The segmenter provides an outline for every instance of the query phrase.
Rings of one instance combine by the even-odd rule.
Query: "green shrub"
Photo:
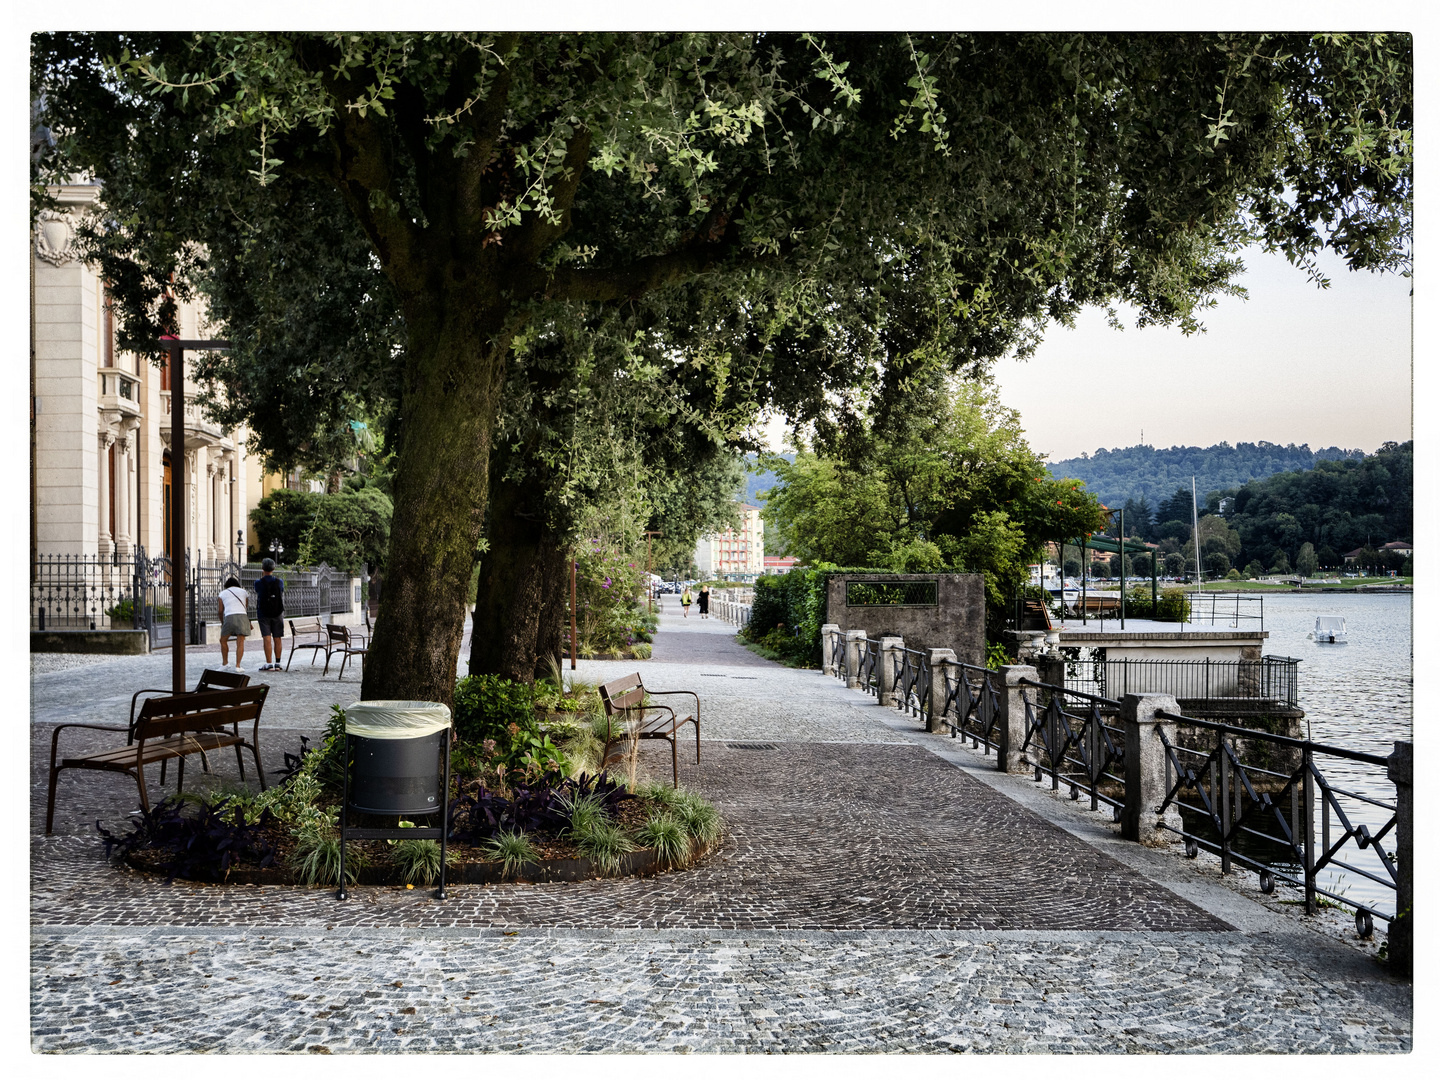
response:
[[[390,498],[374,487],[357,491],[318,496],[308,525],[302,534],[298,552],[300,562],[307,565],[325,564],[355,573],[363,562],[384,565],[394,508]]]
[[[668,866],[681,866],[689,859],[689,841],[685,827],[673,816],[663,813],[650,819],[636,831],[636,837],[642,846],[654,849],[659,862]]]
[[[501,877],[513,877],[525,863],[537,861],[538,855],[526,834],[517,830],[507,830],[496,833],[485,845],[493,855],[502,862]]]
[[[1188,595],[1184,589],[1179,587],[1168,587],[1161,594],[1155,618],[1161,621],[1184,622],[1188,621],[1190,614],[1190,607]]]
[[[717,809],[712,804],[696,793],[684,791],[672,806],[671,811],[683,826],[688,834],[703,843],[708,845],[718,839],[723,830],[723,821]]]
[[[601,873],[610,874],[618,872],[621,856],[635,849],[635,844],[618,825],[605,820],[592,823],[588,828],[575,834],[577,845],[583,855],[590,859]]]
[[[295,830],[296,843],[287,862],[303,885],[324,885],[339,884],[341,849],[338,830],[328,821],[313,820]],[[361,850],[351,845],[346,852],[345,867],[347,882],[354,883],[359,868],[368,863],[368,856]]]
[[[441,861],[441,845],[434,839],[407,839],[395,842],[391,855],[391,861],[400,871],[406,882],[428,886],[435,883],[439,876]],[[454,853],[446,852],[450,856],[447,861],[453,866]]]
[[[252,549],[269,554],[272,542],[278,539],[283,546],[284,556],[293,561],[298,559],[302,541],[312,524],[316,507],[323,496],[308,492],[279,489],[260,499],[249,515],[255,531]]]
[[[457,680],[453,700],[453,715],[456,734],[459,741],[478,744],[487,739],[508,740],[510,724],[516,725],[523,731],[536,729],[533,690],[529,686],[494,675],[474,675]]]

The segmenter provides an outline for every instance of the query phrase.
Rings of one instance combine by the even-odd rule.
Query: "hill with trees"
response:
[[[1114,449],[1099,448],[1095,453],[1048,464],[1050,471],[1056,478],[1080,479],[1106,506],[1117,507],[1128,499],[1146,499],[1154,504],[1183,486],[1189,491],[1192,475],[1201,500],[1213,491],[1222,491],[1284,472],[1313,468],[1320,461],[1363,460],[1363,450],[1332,447],[1312,451],[1307,444],[1276,444],[1262,441],[1231,444],[1224,442],[1207,447],[1173,446],[1163,450],[1144,444]]]
[[[1388,542],[1413,540],[1413,443],[1402,443],[1386,442],[1373,456],[1318,461],[1313,468],[1283,472],[1236,487],[1209,492],[1198,512],[1202,551],[1206,572],[1222,575],[1235,567],[1253,576],[1269,572],[1313,574],[1316,570],[1342,567],[1344,554],[1360,549],[1359,567],[1366,569],[1406,571],[1406,558],[1377,550]],[[1178,573],[1182,565],[1193,566],[1191,485],[1183,483],[1166,498],[1152,505],[1146,497],[1125,500],[1125,533],[1158,543],[1169,573]]]

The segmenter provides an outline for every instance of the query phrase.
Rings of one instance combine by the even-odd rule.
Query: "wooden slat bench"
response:
[[[251,750],[263,791],[265,783],[258,750],[258,726],[269,686],[261,685],[145,699],[131,728],[85,724],[61,724],[53,732],[45,834],[51,834],[58,774],[67,768],[126,773],[136,779],[143,809],[150,809],[143,767],[177,758],[177,790],[182,788],[185,756],[234,746],[239,760],[243,747]],[[63,758],[57,753],[61,732],[71,727],[125,734],[135,740],[124,745]],[[238,734],[238,724],[254,722],[249,742]]]
[[[249,684],[250,676],[242,672],[233,672],[217,669],[204,669],[197,683],[194,693],[201,693],[218,690],[242,688]],[[129,733],[126,744],[133,744],[134,740],[136,709],[140,695],[156,695],[167,696],[172,693],[169,689],[147,688],[134,692],[129,717]],[[160,784],[165,784],[167,761],[161,760]],[[237,758],[240,764],[240,778],[243,783],[245,777],[243,760],[237,747]],[[201,755],[202,765],[208,772],[208,762],[202,750]],[[238,723],[233,729],[238,738]]]
[[[678,755],[676,734],[683,725],[690,723],[695,726],[697,765],[700,761],[700,706],[697,693],[686,691],[647,691],[638,672],[601,685],[599,691],[607,719],[607,735],[601,767],[606,767],[621,756],[618,751],[612,753],[612,747],[629,738],[629,725],[638,725],[638,739],[664,739],[670,742],[672,749],[673,784],[678,789]],[[647,695],[652,696],[688,695],[695,699],[694,715],[679,715],[667,705],[644,704]],[[612,722],[617,715],[623,719],[619,732]]]

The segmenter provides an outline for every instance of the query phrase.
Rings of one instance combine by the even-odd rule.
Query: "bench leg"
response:
[[[236,743],[234,748],[236,753],[240,779],[243,784],[245,781],[245,774],[244,769],[242,747],[240,743]]]
[[[185,756],[181,755],[177,760],[177,795],[183,791],[183,776],[185,760]]]
[[[47,803],[47,813],[45,831],[45,835],[50,835],[52,831],[55,799],[58,775],[61,770],[52,765],[50,770],[49,789]]]
[[[266,785],[258,751],[258,731],[255,736],[255,743],[250,745],[251,752],[254,758],[256,772],[259,779],[262,792],[266,790]],[[241,747],[237,745],[237,754]]]
[[[678,791],[678,751],[677,747],[678,741],[673,732],[670,739],[672,750],[672,765],[673,787]]]
[[[137,764],[135,775],[136,777],[142,809],[148,813],[150,808],[143,770],[143,765]]]

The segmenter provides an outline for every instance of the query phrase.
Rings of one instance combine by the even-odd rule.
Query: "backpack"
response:
[[[259,585],[267,579],[262,577],[256,581],[256,590],[259,595],[258,606],[258,613],[267,618],[279,617],[284,612],[283,595],[283,585],[278,579],[272,576],[269,580],[274,583],[261,592]]]

